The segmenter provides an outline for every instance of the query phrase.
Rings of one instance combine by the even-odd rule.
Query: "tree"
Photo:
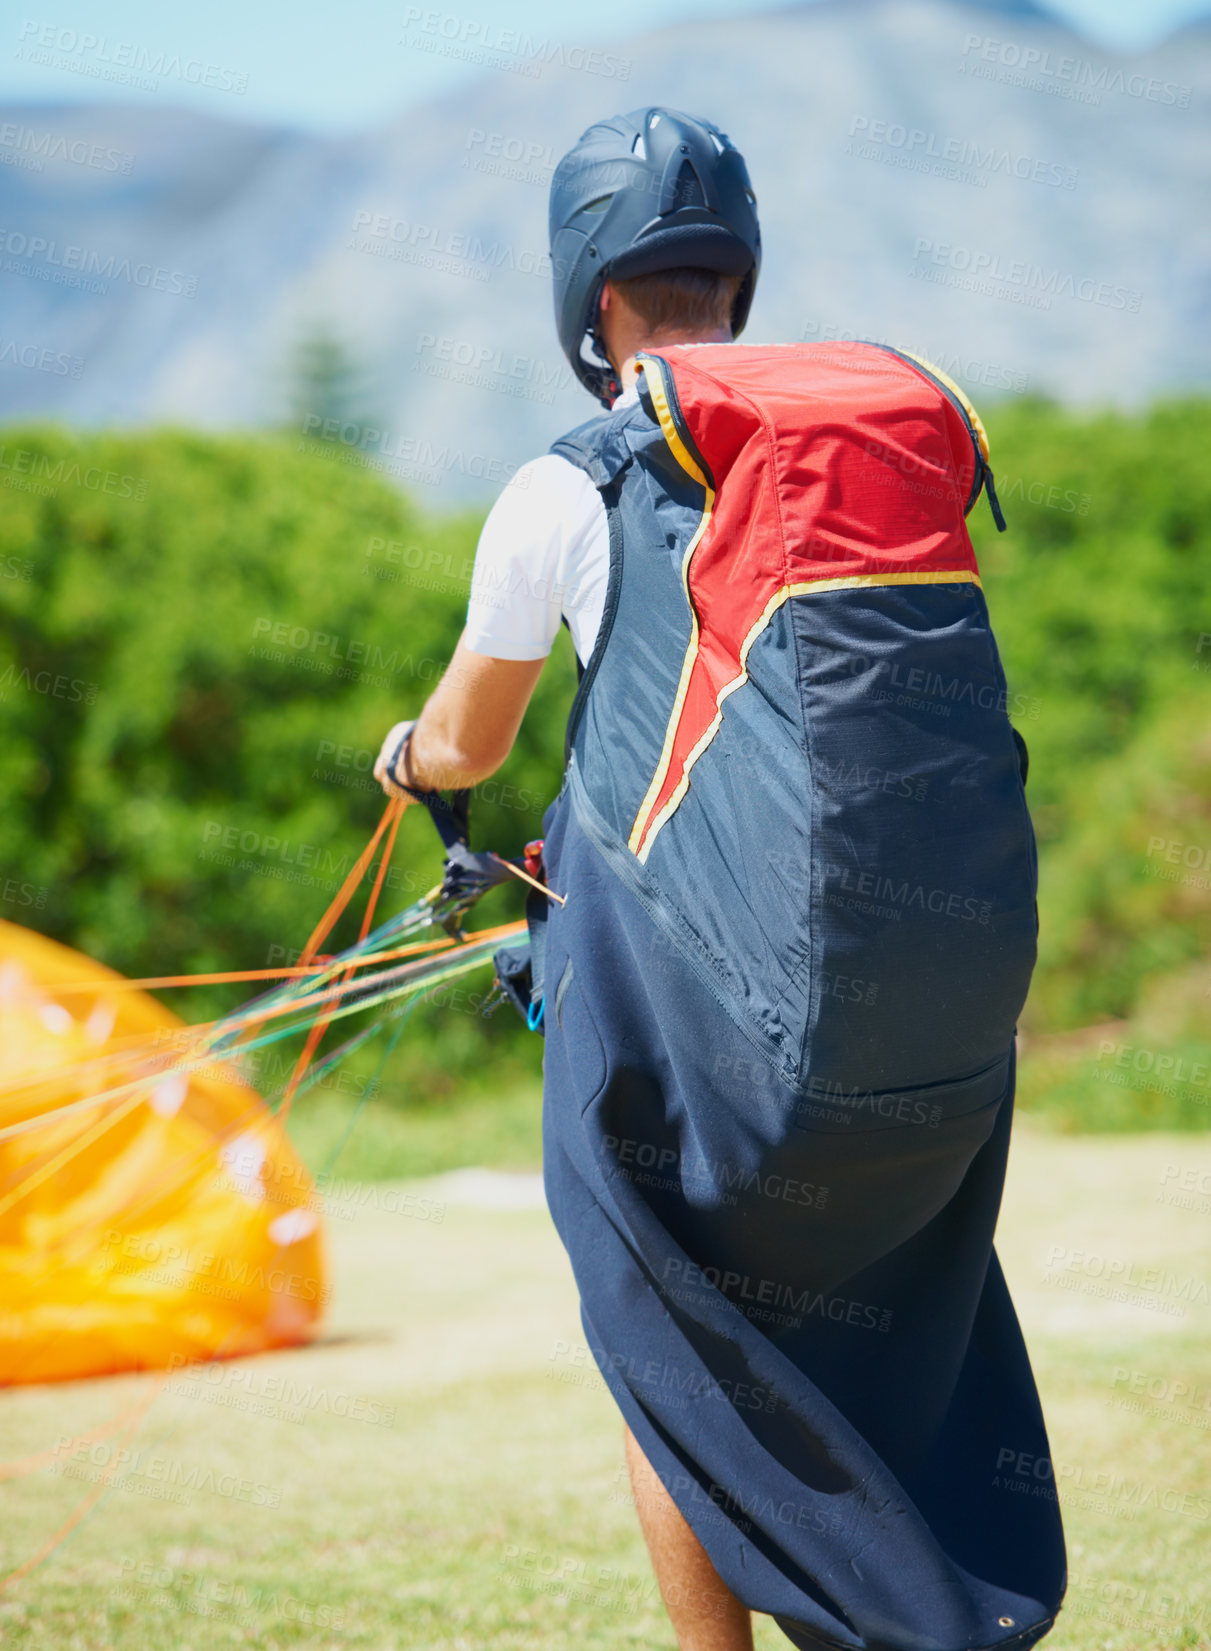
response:
[[[288,393],[291,429],[315,439],[323,439],[326,426],[330,431],[334,420],[338,426],[382,426],[383,420],[372,411],[371,374],[352,348],[329,323],[315,323],[296,341],[290,363]]]

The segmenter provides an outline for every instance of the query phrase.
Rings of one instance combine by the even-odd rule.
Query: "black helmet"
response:
[[[556,320],[560,343],[581,383],[608,407],[621,388],[599,332],[600,295],[605,276],[622,279],[675,267],[694,267],[745,277],[733,304],[732,333],[738,336],[747,319],[760,266],[760,238],[755,199],[742,155],[713,123],[669,109],[654,106],[593,124],[558,164],[550,187],[549,222]]]

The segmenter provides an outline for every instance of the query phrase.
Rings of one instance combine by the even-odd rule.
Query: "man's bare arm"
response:
[[[466,648],[460,638],[449,666],[417,719],[407,754],[409,783],[421,790],[470,788],[496,771],[507,759],[546,658],[519,661],[490,658]],[[373,772],[389,795],[400,795],[385,773],[399,737],[398,725],[387,736]]]

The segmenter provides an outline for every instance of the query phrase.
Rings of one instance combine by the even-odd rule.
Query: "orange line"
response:
[[[161,1071],[176,1069],[181,1050],[166,1041],[151,1041],[142,1033],[123,1041],[125,1046],[63,1067],[0,1084],[0,1094],[15,1105],[18,1097],[24,1097],[27,1105],[37,1099],[39,1092],[59,1092],[67,1081],[81,1083],[91,1076],[101,1078],[106,1071],[133,1062],[161,1057],[160,1065],[146,1075],[149,1082]],[[228,1031],[244,1030],[298,1010],[305,1005],[296,1000],[240,1016],[233,1014],[217,1020],[166,1028],[181,1039],[190,1033],[201,1035],[221,1025]],[[519,931],[517,921],[467,933],[462,942],[444,938],[374,955],[371,960],[386,961],[423,952],[456,951],[462,947]],[[216,1064],[231,1064],[239,1049],[211,1055]],[[334,997],[338,1000],[344,992],[337,992]]]
[[[0,1199],[0,1214],[83,1150],[146,1098],[141,1090],[126,1097],[110,1116],[97,1122]],[[322,1034],[331,1020],[331,1013],[311,1027],[307,1045],[301,1055],[276,1115],[269,1112],[262,1097],[252,1091],[254,1099],[247,1116],[252,1119],[262,1114],[284,1128],[294,1095]],[[172,1186],[177,1189],[202,1170],[209,1157],[213,1142],[199,1155],[197,1169],[177,1171]],[[518,932],[519,925],[512,923],[477,932],[466,940],[463,945],[495,938],[505,932]],[[284,1005],[262,1018],[267,1019],[278,1013],[288,1012],[292,1005]],[[341,989],[333,1000],[333,1006],[341,1000],[346,982],[340,982]],[[154,1197],[142,1209],[153,1208],[158,1198]],[[235,1125],[230,1133],[235,1134],[240,1125]]]
[[[65,1447],[57,1446],[34,1455],[0,1464],[0,1481],[22,1476],[35,1471],[59,1457]],[[133,1401],[108,1420],[69,1441],[69,1446],[72,1451],[82,1446],[98,1442],[108,1437],[124,1424],[131,1411],[135,1409],[137,1401]]]
[[[176,1054],[170,1039],[149,1041],[145,1033],[138,1032],[112,1040],[113,1047],[68,1066],[0,1081],[0,1098],[35,1093],[40,1089],[58,1091],[62,1087],[65,1073],[82,1078],[91,1071],[100,1076],[107,1070],[162,1051],[166,1056]],[[460,942],[444,935],[435,939],[413,943],[381,952],[366,954],[350,962],[350,967],[360,968],[454,948]],[[186,1033],[203,1034],[221,1023],[239,1025],[230,1015],[216,1019],[161,1029],[184,1037]],[[247,977],[283,978],[303,974],[321,974],[330,964],[314,964],[303,970],[285,971],[280,975],[272,971],[247,971]],[[104,985],[103,991],[127,986],[142,987],[165,983],[152,980],[122,980]],[[176,978],[183,984],[192,984],[200,981],[243,978],[243,973],[223,977],[164,977],[164,982]],[[68,987],[46,987],[45,991],[100,990],[94,986],[81,985]],[[245,1017],[244,1024],[254,1024],[258,1016]]]
[[[156,977],[124,978],[109,982],[48,983],[39,986],[39,990],[47,994],[62,995],[93,992],[100,996],[109,991],[136,989],[144,990],[173,988],[194,985],[208,985],[295,978],[322,972],[326,964],[320,963],[277,970],[246,970]]]
[[[99,997],[108,991],[134,989],[148,990],[192,986],[249,982],[258,980],[295,979],[323,973],[330,962],[318,962],[277,970],[245,970],[185,975],[137,978],[122,978],[101,983],[92,982],[40,984],[38,989],[46,995],[95,992]],[[419,942],[387,952],[367,954],[351,961],[350,967],[359,967],[390,960],[417,952],[454,944],[447,936],[438,940]]]
[[[566,897],[557,894],[544,884],[522,869],[498,855],[493,854],[493,858],[497,859],[510,872],[561,905],[566,904]]]
[[[277,1118],[283,1129],[287,1123],[297,1088],[333,1017],[330,1011],[312,1025],[283,1095]],[[384,821],[394,811],[375,881],[368,899],[358,937],[358,944],[362,943],[369,932],[389,861],[393,852],[399,824],[403,810],[401,801],[393,800],[384,816]],[[340,981],[341,986],[347,984],[354,971],[352,967],[346,967]]]
[[[64,1523],[31,1558],[0,1580],[0,1590],[26,1576],[57,1548],[92,1509],[108,1487],[108,1483],[119,1464],[122,1451],[133,1436],[145,1414],[172,1373],[165,1373],[162,1379],[156,1377],[150,1384],[151,1391],[121,1438],[118,1449],[114,1451],[111,1462],[93,1488],[82,1500]]]
[[[108,1467],[68,1518],[32,1557],[0,1580],[0,1590],[26,1576],[63,1542],[101,1499],[121,1459],[122,1451],[173,1372],[169,1370],[151,1382],[143,1403],[137,1406]],[[372,839],[306,946],[303,960],[309,964],[317,948],[341,914],[387,826],[391,825],[389,841],[369,900],[358,940],[366,937],[381,888],[402,810],[399,800],[391,800]],[[38,1172],[0,1201],[0,1212],[16,1201],[22,1192],[36,1186],[144,1098],[136,1092],[108,1120],[103,1120],[40,1168]],[[282,1123],[306,1063],[302,1060],[293,1075],[278,1122]],[[11,1466],[20,1471],[31,1471],[47,1459],[45,1454]],[[120,1422],[112,1422],[93,1432],[101,1436],[115,1431]],[[346,965],[341,983],[345,985],[357,964]],[[256,1108],[271,1117],[258,1095]],[[320,1037],[331,1019],[330,1013],[319,1028]],[[309,1052],[320,1039],[309,1039]],[[0,1471],[0,1477],[12,1477]],[[251,978],[265,978],[258,973]],[[344,992],[337,992],[337,1002]]]
[[[170,1171],[171,1179],[166,1181],[162,1173],[158,1186],[145,1195],[139,1203],[130,1202],[124,1212],[125,1219],[131,1223],[143,1219],[165,1198],[179,1194],[181,1188],[207,1169],[213,1150],[238,1135],[250,1122],[266,1119],[271,1127],[277,1120],[276,1115],[269,1112],[261,1097],[254,1094],[253,1103],[248,1110],[226,1128],[222,1134],[198,1151],[193,1162],[182,1167],[179,1163]],[[467,943],[497,938],[505,935],[516,936],[525,932],[525,922],[516,922],[480,931],[468,937]],[[59,1249],[68,1240],[60,1240]]]
[[[374,833],[332,902],[309,939],[299,962],[305,964],[311,962],[317,949],[340,917],[370,862],[388,824],[399,817],[403,807],[402,799],[392,798],[388,803]]]
[[[45,1560],[83,1520],[102,1497],[121,1460],[121,1452],[132,1437],[156,1398],[177,1371],[171,1367],[153,1378],[142,1401],[135,1401],[107,1422],[72,1441],[72,1448],[113,1435],[127,1416],[133,1414],[109,1465],[91,1491],[87,1493],[68,1518],[32,1557],[0,1580],[0,1591],[26,1576]],[[61,1451],[54,1450],[0,1466],[0,1480],[37,1470]],[[514,922],[475,932],[460,943],[451,941],[450,949],[496,938],[506,933],[519,933],[525,926]],[[258,1095],[255,1106],[249,1109],[249,1116],[258,1114],[274,1122]],[[213,1148],[213,1143],[200,1155],[196,1173],[203,1167]],[[233,1134],[243,1125],[240,1119],[224,1134]],[[155,1208],[155,1197],[142,1208]],[[369,926],[369,913],[363,927],[363,937]]]
[[[85,1131],[46,1163],[0,1199],[0,1216],[23,1197],[42,1183],[111,1128],[145,1099],[145,1095],[137,1091],[125,1099],[115,1112]]]
[[[388,848],[382,857],[358,940],[365,940],[384,878],[387,864],[403,810],[400,800],[392,799],[387,805],[376,831],[309,941],[304,956],[309,963],[317,947],[344,909],[386,828],[390,825]],[[99,1120],[0,1198],[0,1216],[103,1135],[146,1098],[141,1087],[127,1095],[110,1115]],[[294,1094],[310,1060],[332,1017],[331,1012],[313,1026],[285,1093],[278,1117],[279,1124],[285,1127]],[[339,985],[343,988],[354,970],[347,966]],[[270,1012],[263,1016],[251,1015],[251,1024],[273,1017]],[[333,1004],[339,1003],[344,991],[338,991]],[[58,1075],[60,1084],[63,1079],[62,1069]]]

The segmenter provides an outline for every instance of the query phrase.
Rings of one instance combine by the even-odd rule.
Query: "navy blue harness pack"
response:
[[[1066,1586],[1063,1535],[1055,1494],[1025,1496],[1004,1463],[1050,1456],[1035,1381],[993,1245],[1014,1101],[1014,1032],[1036,958],[1036,852],[1024,795],[1025,766],[964,517],[982,489],[998,514],[983,429],[959,390],[928,364],[875,345],[683,346],[641,354],[640,402],[594,419],[553,444],[599,487],[609,521],[611,562],[605,614],[569,718],[563,786],[544,817],[546,881],[566,903],[528,897],[530,992],[519,995],[544,1034],[544,1186],[579,1287],[584,1337],[621,1412],[729,1588],[750,1608],[772,1615],[795,1646],[881,1651],[962,1651],[1033,1646],[1052,1625]],[[503,970],[517,984],[528,964],[519,954]]]

